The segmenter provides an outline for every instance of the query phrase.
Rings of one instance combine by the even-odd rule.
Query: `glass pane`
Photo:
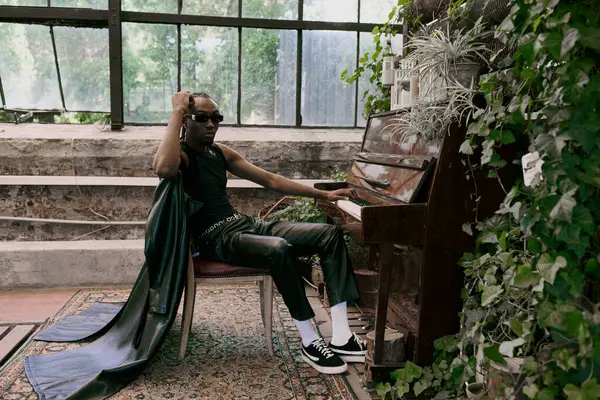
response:
[[[177,13],[177,0],[122,0],[122,10],[127,11],[152,12],[161,13]]]
[[[238,71],[238,30],[234,28],[203,26],[192,26],[182,25],[182,89],[192,92],[206,92],[218,102],[220,110],[224,116],[224,124],[235,124],[237,120],[237,99],[238,93],[237,89]]]
[[[243,29],[242,42],[242,88],[241,123],[246,124],[264,124],[295,125],[296,86],[297,31],[282,31],[267,29]]]
[[[0,6],[6,5],[19,6],[27,6],[42,7],[46,7],[48,3],[47,4],[47,0],[0,0]]]
[[[124,116],[126,121],[137,122],[168,122],[172,111],[171,97],[177,90],[177,27],[172,25],[123,23],[123,80]]]
[[[38,25],[27,25],[0,23],[0,74],[8,108],[41,109],[62,109],[59,87],[49,27]]]
[[[108,0],[51,0],[51,7],[69,7],[82,8],[103,9],[108,9]]]
[[[183,4],[182,13],[185,14],[199,15],[214,16],[222,16],[237,17],[239,13],[239,4],[238,0],[224,0],[220,1],[216,0],[183,0]]]
[[[366,126],[366,120],[364,115],[364,106],[366,102],[365,92],[369,91],[366,96],[376,93],[376,82],[371,83],[370,81],[372,74],[369,70],[362,74],[358,81],[358,96],[357,119],[357,126],[362,127]],[[373,34],[366,32],[360,32],[359,44],[360,48],[359,56],[363,57],[367,51],[370,57],[376,48]],[[392,52],[399,55],[401,54],[402,46],[402,34],[397,35],[389,38]],[[384,43],[384,47],[389,46],[388,42]]]
[[[302,93],[302,124],[312,126],[353,126],[355,109],[355,85],[349,85],[343,82],[340,77],[342,71],[347,70],[352,71],[356,68],[357,34],[353,32],[313,31],[304,31],[303,36]]]
[[[384,24],[388,19],[389,14],[392,10],[399,2],[396,0],[361,0],[360,9],[360,22],[367,23],[377,23]]]
[[[358,0],[305,0],[304,5],[303,16],[304,20],[317,21],[344,22],[357,22],[358,18]]]
[[[371,83],[370,80],[372,73],[368,70],[361,75],[358,81],[358,95],[357,118],[357,126],[362,127],[366,127],[366,120],[364,115],[364,105],[366,101],[365,90],[371,92],[366,95],[367,96],[376,89],[375,83]],[[359,48],[360,46],[359,56],[363,57],[367,51],[369,55],[373,53],[376,47],[371,33],[361,31],[359,39]]]
[[[55,39],[66,109],[74,111],[80,110],[87,111],[110,111],[110,106],[109,52],[108,47],[108,29],[102,29],[60,27],[54,27]]]
[[[286,19],[290,20],[298,18],[298,0],[290,0],[286,1],[278,0],[243,0],[243,6],[242,11],[243,17],[255,18]]]

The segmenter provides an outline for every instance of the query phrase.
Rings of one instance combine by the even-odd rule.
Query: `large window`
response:
[[[384,22],[398,0],[0,0],[0,91],[3,107],[12,110],[91,112],[110,113],[115,130],[126,124],[166,123],[171,115],[171,95],[180,89],[208,93],[217,100],[225,117],[225,125],[257,125],[341,127],[364,126],[365,121],[362,115],[364,91],[371,87],[367,76],[350,86],[339,78],[343,70],[355,70],[360,55],[374,47],[371,31],[376,24]]]

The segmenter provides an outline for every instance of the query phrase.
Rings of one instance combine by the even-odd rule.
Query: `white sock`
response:
[[[293,319],[296,325],[302,339],[303,346],[306,347],[315,340],[319,338],[310,320],[300,321]]]
[[[352,335],[349,325],[348,321],[347,308],[347,302],[342,302],[331,307],[332,331],[332,337],[331,344],[338,346],[342,346],[348,342]]]

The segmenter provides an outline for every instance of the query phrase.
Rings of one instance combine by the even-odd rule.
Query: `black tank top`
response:
[[[190,220],[190,227],[193,237],[199,237],[207,228],[215,223],[236,213],[236,211],[230,203],[226,189],[227,181],[227,161],[220,147],[214,143],[205,147],[205,152],[199,152],[187,146],[185,142],[181,142],[181,147],[188,157],[189,161],[189,167],[182,160],[181,167],[185,192],[190,196],[204,205]]]

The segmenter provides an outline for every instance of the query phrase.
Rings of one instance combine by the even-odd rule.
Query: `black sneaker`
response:
[[[302,349],[302,359],[305,361],[319,372],[325,374],[340,374],[347,371],[347,364],[343,361],[335,354],[330,350],[323,340],[319,338],[314,341],[307,347],[303,346]]]
[[[337,346],[330,343],[329,346],[331,350],[338,355],[339,355],[342,360],[346,362],[365,362],[365,355],[367,351],[367,346],[365,341],[354,333],[353,333],[347,343],[341,346]]]

